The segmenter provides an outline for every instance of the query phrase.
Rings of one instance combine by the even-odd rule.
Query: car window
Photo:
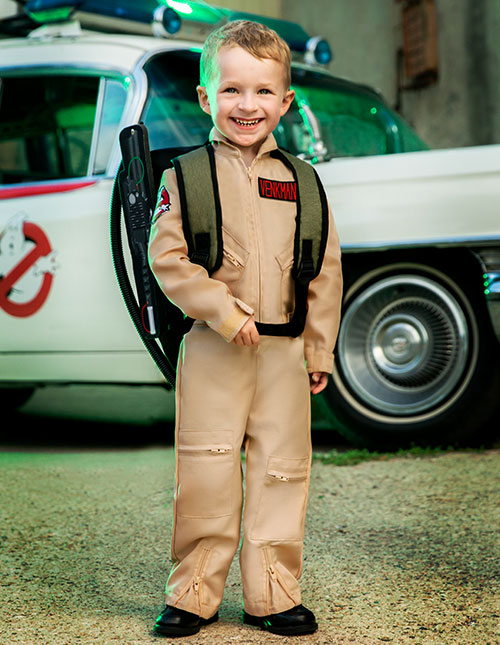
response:
[[[158,55],[147,62],[144,68],[148,78],[148,94],[142,118],[148,129],[150,146],[152,150],[169,147],[178,147],[202,144],[207,140],[212,124],[210,117],[199,108],[196,87],[199,83],[199,53],[182,51]]]
[[[57,75],[27,75],[18,77],[4,76],[0,80],[0,183],[8,184],[76,177],[87,175],[100,78],[89,76]]]
[[[337,157],[375,155],[427,149],[425,145],[404,121],[375,94],[367,89],[315,72],[299,69],[294,72],[292,85],[296,92],[296,100],[300,110],[310,110],[319,123],[320,136],[326,149],[326,157]]]
[[[279,145],[296,155],[313,160],[321,154],[321,158],[373,155],[424,149],[428,148],[403,120],[379,99],[376,93],[318,72],[296,68],[293,73],[292,85],[296,92],[296,98],[276,129],[274,133]],[[144,67],[149,83],[148,96],[142,118],[148,128],[151,149],[195,145],[204,143],[212,126],[210,117],[202,111],[198,104],[196,89],[199,76],[199,52],[178,51],[165,53],[152,58]]]
[[[199,82],[199,52],[176,51],[158,55],[147,62],[144,69],[148,77],[148,96],[143,113],[142,118],[148,129],[151,150],[170,147],[174,148],[202,144],[207,140],[212,124],[210,116],[203,112],[198,103],[196,88]],[[299,104],[294,102],[274,133],[279,145],[297,155],[308,156],[313,139],[308,121],[301,112]]]

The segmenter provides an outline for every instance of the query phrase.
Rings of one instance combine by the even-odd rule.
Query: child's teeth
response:
[[[249,126],[257,124],[259,120],[247,121],[243,121],[239,119],[235,119],[237,123],[241,125],[245,125]]]

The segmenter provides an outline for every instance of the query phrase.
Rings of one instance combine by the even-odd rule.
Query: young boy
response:
[[[294,282],[291,278],[297,203],[259,189],[259,178],[275,182],[292,182],[292,172],[271,154],[277,147],[272,133],[295,97],[290,87],[290,49],[275,32],[255,22],[237,21],[226,24],[207,38],[201,58],[201,80],[197,90],[201,107],[214,121],[209,141],[214,148],[218,186],[222,208],[224,257],[222,267],[210,276],[204,268],[188,260],[175,172],[169,169],[163,174],[161,194],[150,237],[150,266],[167,297],[196,321],[183,341],[178,362],[176,412],[176,489],[172,546],[173,565],[166,587],[166,606],[155,624],[155,633],[174,636],[192,634],[217,619],[227,573],[239,543],[243,496],[240,451],[243,446],[246,454],[246,488],[240,561],[244,600],[243,622],[281,635],[310,633],[318,629],[314,614],[302,605],[298,580],[302,570],[302,550],[311,458],[310,395],[322,391],[332,370],[334,347],[339,324],[342,282],[338,239],[331,214],[325,254],[319,275],[309,285],[306,326],[300,337],[259,335],[255,322],[286,323],[294,307]],[[166,204],[163,190],[167,191],[171,200]]]

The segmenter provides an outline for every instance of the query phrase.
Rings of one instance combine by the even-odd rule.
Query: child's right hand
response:
[[[257,330],[253,316],[247,320],[240,330],[233,339],[232,342],[240,346],[255,346],[259,344],[259,334]]]

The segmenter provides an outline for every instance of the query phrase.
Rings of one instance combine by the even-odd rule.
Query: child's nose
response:
[[[240,97],[240,106],[239,104],[240,109],[247,111],[252,111],[256,109],[256,102],[253,93],[243,93]]]

